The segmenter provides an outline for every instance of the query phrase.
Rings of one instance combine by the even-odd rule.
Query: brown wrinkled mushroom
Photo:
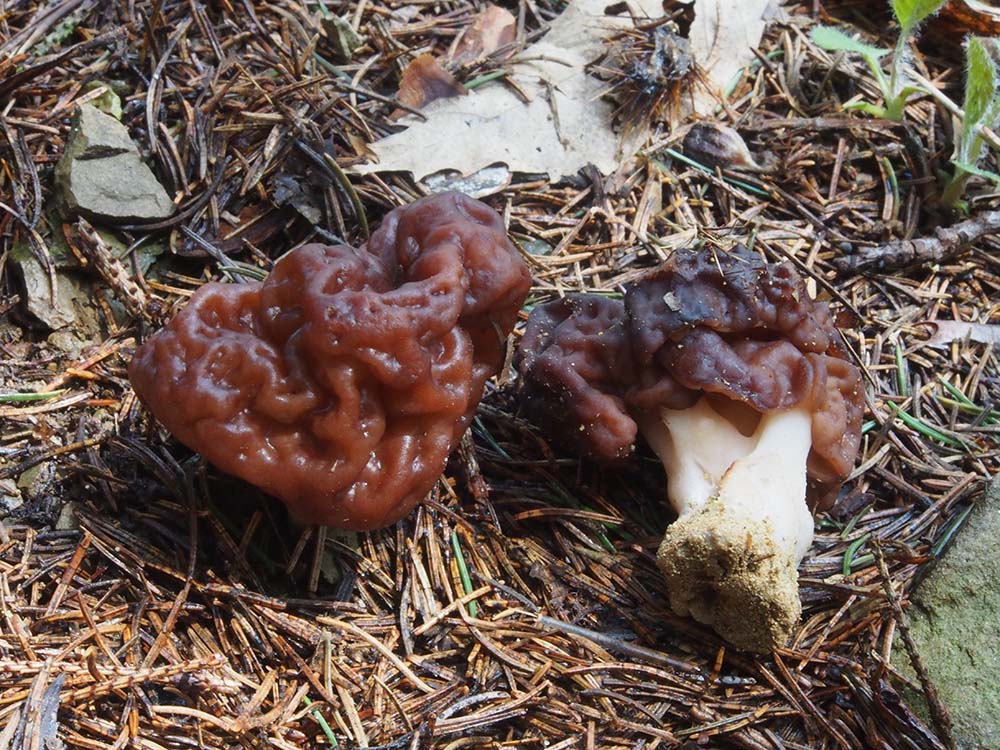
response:
[[[519,357],[527,405],[586,445],[586,453],[607,458],[627,456],[637,428],[664,463],[668,479],[668,498],[680,517],[668,529],[658,552],[658,563],[667,580],[673,610],[708,624],[739,648],[764,652],[785,643],[801,613],[796,570],[812,541],[813,523],[806,496],[818,508],[829,508],[858,451],[863,403],[859,370],[844,357],[827,305],[812,300],[791,264],[772,265],[740,246],[729,254],[681,253],[627,290],[624,302],[582,295],[533,309]]]
[[[570,444],[581,453],[609,461],[627,457],[632,453],[638,427],[626,411],[621,387],[631,367],[624,306],[621,300],[594,294],[576,294],[533,308],[518,350],[518,369],[523,375],[522,399],[526,409],[544,425],[553,425],[558,429],[568,424],[572,429],[562,433],[562,442]]]
[[[139,348],[128,372],[134,388],[160,422],[180,440],[226,472],[239,476],[284,501],[298,520],[358,530],[379,528],[401,519],[428,494],[473,415],[485,383],[501,367],[505,342],[531,283],[528,270],[507,237],[500,217],[486,205],[455,192],[426,197],[390,213],[363,248],[314,244],[301,247],[280,260],[263,284],[205,284],[174,319]]]

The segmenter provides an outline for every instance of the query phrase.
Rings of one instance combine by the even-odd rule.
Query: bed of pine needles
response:
[[[518,411],[510,372],[490,386],[473,427],[426,505],[392,529],[355,535],[292,525],[279,504],[211,468],[152,424],[130,389],[125,372],[134,345],[200,284],[225,274],[265,272],[275,257],[309,238],[363,241],[362,227],[425,190],[406,175],[345,176],[314,155],[328,152],[343,171],[366,158],[364,145],[390,132],[400,72],[418,53],[443,51],[471,20],[480,3],[307,2],[303,0],[8,1],[0,7],[0,491],[25,500],[0,522],[0,749],[196,748],[732,748],[778,750],[943,748],[942,728],[923,724],[902,697],[900,606],[923,568],[944,548],[998,463],[1000,372],[995,351],[966,337],[929,343],[937,321],[996,322],[1000,297],[1000,241],[989,238],[958,252],[864,274],[843,259],[903,237],[923,236],[939,220],[929,200],[950,151],[950,120],[934,99],[912,101],[905,126],[844,112],[839,104],[857,93],[877,97],[862,66],[811,46],[812,2],[791,8],[791,20],[773,27],[718,118],[739,128],[752,150],[781,168],[751,176],[708,170],[679,156],[678,136],[655,128],[644,151],[610,178],[587,172],[559,184],[523,174],[486,200],[504,215],[537,280],[529,304],[580,289],[616,291],[679,247],[751,241],[772,259],[791,259],[835,305],[854,357],[865,368],[867,408],[862,456],[836,511],[820,520],[816,541],[801,570],[804,620],[789,646],[765,658],[734,652],[703,626],[671,614],[653,559],[669,518],[659,462],[640,457],[630,470],[601,470],[554,449]],[[171,251],[138,286],[128,272],[93,274],[100,340],[70,353],[27,315],[9,253],[34,235],[43,253],[52,230],[44,214],[75,103],[104,96],[111,81],[123,103],[123,119],[180,209],[161,225],[118,230],[128,245],[153,234]],[[349,64],[335,64],[320,20],[325,12],[345,14],[367,40]],[[928,77],[959,98],[962,65],[931,45],[918,59]],[[518,44],[546,25],[560,5],[546,0],[507,3],[518,19]],[[68,229],[64,235],[82,265],[103,250]],[[277,192],[290,187],[323,218],[316,225]],[[503,62],[484,59],[459,71],[464,81],[498,70]],[[998,204],[985,185],[973,185],[972,215]],[[851,22],[850,4],[822,11]]]

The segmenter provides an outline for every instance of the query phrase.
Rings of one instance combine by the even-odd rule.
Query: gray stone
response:
[[[78,106],[64,154],[57,165],[55,174],[62,212],[69,216],[81,215],[91,220],[121,222],[162,219],[170,216],[174,209],[173,203],[150,169],[142,160],[124,125],[90,105]]]
[[[321,24],[330,42],[334,62],[338,64],[346,64],[351,60],[356,50],[363,43],[361,38],[346,19],[334,15],[321,19]]]
[[[0,518],[5,517],[23,505],[23,501],[20,489],[12,479],[2,479],[0,482]]]
[[[55,273],[55,290],[47,270],[35,256],[28,244],[15,245],[11,254],[12,263],[20,269],[25,291],[25,306],[32,315],[51,329],[59,329],[77,322],[79,306],[87,303],[90,293],[76,277],[58,270]]]
[[[125,153],[137,153],[137,148],[131,139],[127,129],[118,120],[89,104],[84,104],[77,107],[67,145],[65,155],[75,159],[90,160]]]
[[[102,336],[100,317],[94,298],[94,286],[92,278],[80,273],[81,267],[66,243],[58,217],[49,214],[46,219],[48,227],[41,232],[55,273],[56,292],[53,297],[51,282],[47,269],[38,259],[28,241],[16,242],[10,254],[10,262],[19,272],[24,288],[24,306],[34,317],[55,332],[48,340],[72,358],[84,348],[100,341]],[[147,273],[157,257],[167,249],[163,242],[147,242],[132,250],[119,236],[108,230],[97,228],[96,232],[106,244],[111,256],[123,262],[126,270],[131,270],[131,252],[142,274]],[[113,296],[104,295],[118,322],[126,326],[131,317]]]
[[[75,502],[71,500],[66,502],[61,508],[58,516],[54,525],[55,530],[59,531],[74,530],[79,528],[79,519],[77,513],[77,506]]]
[[[995,477],[972,510],[963,528],[927,577],[912,594],[908,620],[920,657],[951,716],[958,750],[995,750],[1000,747],[1000,477]],[[929,713],[921,695],[909,695],[914,707],[926,717]],[[895,660],[910,673],[908,661],[902,653]]]

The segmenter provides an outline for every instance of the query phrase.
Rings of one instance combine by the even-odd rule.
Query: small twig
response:
[[[79,244],[81,251],[97,272],[112,289],[116,297],[133,317],[141,318],[158,325],[164,322],[164,310],[160,301],[153,298],[134,280],[132,275],[115,255],[112,249],[89,222],[80,217],[77,222],[77,230],[81,240]]]
[[[929,80],[915,71],[909,71],[914,79],[923,86],[924,91],[937,101],[956,117],[964,121],[965,117],[965,112],[960,106],[944,94]],[[990,144],[995,150],[1000,150],[1000,136],[993,130],[977,122],[974,127],[974,131]]]
[[[4,98],[11,92],[26,84],[49,70],[63,64],[68,60],[77,58],[84,52],[95,47],[117,44],[123,41],[127,36],[125,27],[118,27],[107,32],[68,48],[62,52],[36,65],[24,68],[18,72],[0,81],[0,99]]]
[[[540,625],[589,640],[614,653],[623,654],[641,659],[657,664],[688,672],[703,674],[699,668],[689,663],[669,656],[659,651],[634,644],[608,634],[581,627],[574,624],[542,615],[537,615],[537,620]]]
[[[871,271],[886,271],[917,263],[936,263],[951,257],[983,237],[996,233],[1000,228],[1000,211],[989,211],[949,227],[937,227],[933,236],[911,240],[898,240],[882,245],[864,249],[854,255],[834,259],[833,264],[841,272],[861,273]]]
[[[163,71],[175,46],[186,34],[194,19],[188,17],[171,37],[166,48],[156,66],[150,79],[146,97],[146,111],[147,133],[150,143],[151,153],[155,155],[160,148],[156,134],[156,114],[160,99],[160,93],[158,89]]]
[[[75,442],[64,446],[41,452],[17,464],[6,466],[0,469],[0,480],[18,475],[32,467],[52,458],[96,446],[105,441],[108,435],[102,435],[97,437]]]

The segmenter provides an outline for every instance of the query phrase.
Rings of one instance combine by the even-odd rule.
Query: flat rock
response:
[[[80,305],[86,304],[91,292],[74,276],[57,269],[55,275],[55,288],[52,287],[52,280],[43,264],[37,259],[28,245],[25,243],[14,246],[11,256],[12,263],[19,268],[24,286],[27,310],[36,318],[51,329],[59,329],[76,323]]]
[[[56,168],[55,174],[62,212],[68,216],[81,215],[93,221],[124,222],[163,219],[169,217],[174,211],[173,203],[148,166],[142,160],[124,125],[91,105],[84,104],[77,108],[65,151]]]
[[[995,477],[973,509],[963,528],[927,577],[912,594],[908,618],[919,655],[951,716],[957,750],[995,750],[1000,747],[1000,595],[1000,477]],[[921,696],[911,696],[914,706],[926,716],[928,712]]]
[[[55,294],[46,266],[40,261],[27,240],[15,243],[10,253],[9,262],[18,271],[23,287],[23,307],[36,319],[54,332],[49,338],[50,342],[68,356],[74,357],[85,348],[100,341],[105,334],[94,296],[93,277],[81,272],[82,268],[70,249],[61,230],[61,221],[54,213],[46,214],[45,225],[38,228],[48,250],[48,257],[54,269]],[[110,229],[95,228],[97,233],[107,246],[111,256],[119,260],[134,259],[142,273],[146,273],[166,247],[163,242],[146,242],[134,250]],[[107,307],[121,325],[127,325],[131,317],[112,295]]]
[[[0,519],[5,517],[22,506],[23,502],[20,489],[14,481],[10,479],[0,480]]]

